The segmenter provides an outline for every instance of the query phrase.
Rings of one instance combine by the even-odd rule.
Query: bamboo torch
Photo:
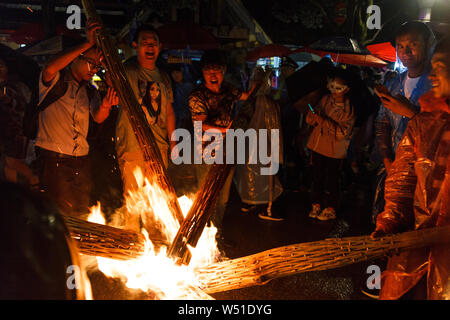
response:
[[[207,223],[211,219],[212,210],[231,170],[234,164],[226,164],[225,158],[226,154],[223,149],[224,164],[213,164],[209,170],[204,183],[200,190],[196,194],[195,199],[173,242],[168,251],[168,255],[178,259],[178,262],[187,265],[192,257],[187,245],[195,247]],[[257,89],[255,89],[250,97],[244,103],[241,110],[231,125],[232,129],[242,128],[246,129],[254,113],[255,99]]]
[[[184,219],[177,199],[175,191],[164,166],[160,152],[151,129],[135,95],[128,81],[127,76],[116,47],[113,42],[108,32],[103,27],[96,31],[96,39],[98,47],[102,49],[105,63],[110,74],[112,83],[114,88],[117,92],[120,99],[120,105],[126,113],[138,142],[143,153],[146,167],[144,168],[146,175],[154,179],[159,185],[168,194],[170,208],[172,213],[177,220],[181,224]],[[87,16],[87,17],[101,23],[101,19],[97,14],[94,6],[92,0],[81,0]]]

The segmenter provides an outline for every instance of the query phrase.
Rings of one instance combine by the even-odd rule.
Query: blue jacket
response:
[[[397,147],[402,138],[410,119],[395,113],[381,105],[375,122],[375,137],[378,150],[382,159],[387,158],[394,159]],[[418,101],[421,95],[431,89],[431,83],[428,78],[429,70],[428,70],[421,75],[416,87],[408,100],[417,108],[416,112],[420,112],[420,106]],[[393,96],[400,95],[405,96],[404,87],[407,75],[407,70],[390,81],[385,85]]]

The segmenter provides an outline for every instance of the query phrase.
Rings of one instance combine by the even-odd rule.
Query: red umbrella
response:
[[[272,57],[278,56],[279,57],[285,57],[291,54],[292,50],[282,45],[274,44],[269,44],[257,48],[251,51],[247,54],[247,61],[255,61],[259,59],[259,58]]]
[[[29,23],[23,25],[13,33],[11,35],[11,40],[19,44],[28,44],[44,39],[45,35],[42,25],[39,23]]]
[[[383,60],[387,61],[394,62],[397,60],[396,49],[392,46],[390,42],[385,42],[383,43],[368,45],[367,48],[371,53],[373,55]]]
[[[19,44],[30,44],[36,42],[40,40],[44,40],[45,36],[44,28],[41,23],[29,23],[23,25],[18,29],[14,31],[11,35],[11,39],[15,42]],[[70,30],[64,25],[56,25],[56,35],[62,35],[67,36],[71,38],[81,38],[80,31],[74,30]]]
[[[158,28],[158,32],[164,49],[180,50],[188,48],[192,50],[201,50],[216,49],[220,47],[220,43],[215,36],[206,29],[198,25],[186,23],[169,23]]]
[[[309,52],[318,55],[322,57],[329,55],[334,62],[339,63],[354,65],[370,67],[386,67],[388,63],[380,59],[373,55],[369,54],[361,54],[341,53],[337,53],[325,51],[315,50],[308,47],[304,47],[293,51],[293,53],[298,52]]]

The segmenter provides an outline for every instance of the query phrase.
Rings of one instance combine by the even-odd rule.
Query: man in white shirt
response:
[[[91,86],[89,82],[96,72],[100,70],[102,55],[95,47],[94,31],[101,27],[98,23],[89,20],[86,30],[88,40],[51,59],[42,70],[39,81],[39,102],[42,103],[46,97],[56,85],[60,85],[62,80],[66,89],[62,91],[62,95],[39,113],[38,131],[35,147],[40,160],[40,170],[39,174],[41,187],[49,198],[55,203],[62,213],[82,217],[89,213],[91,182],[90,164],[88,156],[89,146],[87,139],[90,114],[96,123],[101,123],[108,117],[111,106],[118,103],[117,95],[112,88],[108,88],[108,93],[101,102],[100,96],[96,89]]]
[[[383,211],[384,203],[384,180],[389,171],[395,156],[397,147],[402,138],[410,119],[420,112],[419,97],[431,88],[431,83],[428,78],[430,67],[431,54],[434,38],[432,31],[424,23],[414,21],[403,24],[396,33],[395,42],[398,58],[408,70],[398,75],[386,84],[387,91],[375,89],[376,94],[380,97],[382,103],[375,122],[375,145],[383,164],[378,175],[377,187],[372,212],[373,223],[379,212]]]

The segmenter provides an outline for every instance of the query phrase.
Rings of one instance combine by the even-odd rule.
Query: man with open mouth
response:
[[[226,70],[226,59],[224,53],[219,50],[211,50],[205,52],[201,59],[201,66],[204,82],[192,91],[189,97],[189,106],[192,117],[192,121],[202,121],[202,133],[210,129],[215,129],[225,134],[227,129],[231,126],[233,118],[234,108],[236,104],[239,100],[246,100],[255,88],[255,82],[248,92],[244,92],[224,81],[224,77]],[[229,196],[234,170],[232,169],[217,200],[211,220],[214,225],[218,228],[218,237],[221,237],[220,231],[222,222]],[[196,165],[197,188],[200,188],[205,181],[210,165],[203,163]],[[197,150],[193,151],[202,154],[201,150]]]
[[[133,46],[136,51],[137,56],[130,59],[124,64],[128,80],[145,114],[150,127],[153,133],[164,164],[167,169],[168,165],[168,159],[169,151],[176,143],[169,143],[169,138],[175,129],[175,115],[172,107],[173,97],[171,82],[169,75],[159,69],[156,64],[161,48],[161,44],[158,33],[151,25],[142,25],[136,31],[134,37]],[[131,125],[125,112],[121,109],[119,112],[116,129],[116,149],[119,165],[122,175],[123,180],[124,194],[128,194],[128,191],[136,188],[137,184],[133,172],[138,167],[145,169],[144,157]],[[153,104],[145,103],[144,97],[149,94],[150,83],[160,88],[160,102],[156,108]]]

